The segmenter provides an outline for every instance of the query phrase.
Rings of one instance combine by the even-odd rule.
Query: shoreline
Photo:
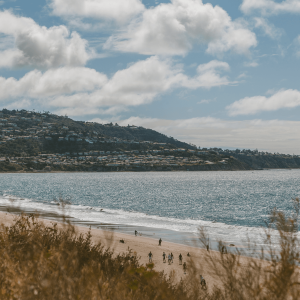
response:
[[[0,174],[27,174],[54,173],[52,174],[59,173],[151,173],[155,172],[159,173],[164,172],[170,173],[171,172],[236,172],[241,171],[246,172],[246,171],[250,172],[257,171],[278,170],[300,170],[300,168],[296,168],[291,167],[287,168],[273,168],[251,169],[231,169],[201,170],[137,170],[135,171],[131,170],[125,171],[127,170],[120,170],[96,171],[91,170],[87,171],[76,170],[66,171],[68,170],[60,171],[35,170],[33,171],[0,171]]]
[[[136,229],[139,236],[151,239],[156,241],[160,238],[167,242],[184,246],[194,247],[195,249],[202,248],[198,245],[197,247],[198,238],[195,234],[188,232],[184,232],[176,231],[168,229],[148,227],[144,226],[138,226],[123,224],[116,224],[82,220],[66,215],[65,219],[69,221],[72,225],[85,228],[100,229],[98,230],[106,231],[123,234],[133,237]],[[43,220],[59,222],[63,222],[63,215],[56,212],[47,212],[39,210],[30,210],[22,209],[16,206],[0,206],[0,213],[8,213],[14,215],[18,215],[22,213],[28,214],[37,214],[39,218]],[[213,245],[212,249],[217,249],[217,246],[215,242],[212,242]],[[231,244],[229,242],[225,244]]]
[[[39,218],[48,221],[63,222],[64,218],[76,227],[91,228],[97,230],[107,231],[127,235],[133,237],[136,229],[138,232],[139,236],[153,240],[158,242],[159,238],[166,242],[180,245],[194,248],[195,249],[203,249],[197,233],[189,232],[177,231],[169,229],[150,227],[138,225],[133,225],[114,223],[107,223],[92,221],[78,219],[67,214],[67,212],[63,217],[63,212],[59,213],[54,211],[48,211],[33,209],[26,209],[11,205],[0,205],[0,213],[2,212],[9,213],[13,215],[19,215],[20,213],[31,214],[37,214]],[[247,246],[244,241],[235,242],[230,238],[223,240],[223,244],[229,249],[233,249],[244,250]],[[210,236],[210,249],[214,251],[218,250],[218,240]],[[248,256],[246,252],[244,255]]]

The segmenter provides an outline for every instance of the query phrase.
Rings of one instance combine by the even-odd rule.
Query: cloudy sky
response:
[[[300,0],[234,0],[230,1],[210,0],[34,0],[0,0],[0,104],[2,108],[48,111],[61,115],[67,115],[76,120],[95,121],[100,123],[115,122],[122,125],[133,124],[150,128],[201,147],[210,147],[258,149],[262,151],[300,154]]]

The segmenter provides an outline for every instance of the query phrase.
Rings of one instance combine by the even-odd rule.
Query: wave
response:
[[[81,205],[66,205],[64,210],[54,201],[49,202],[41,201],[37,201],[32,199],[16,197],[8,194],[4,194],[0,199],[0,206],[6,206],[15,207],[25,211],[33,211],[49,213],[63,214],[81,221],[92,222],[106,224],[137,226],[168,230],[196,235],[200,226],[205,228],[213,241],[223,240],[228,243],[239,244],[244,244],[248,238],[260,245],[264,245],[264,229],[260,227],[252,227],[233,225],[217,222],[204,220],[182,219],[164,217],[131,211],[121,210],[115,210],[106,208]]]
[[[167,217],[162,217],[138,212],[122,210],[123,209],[116,210],[105,208],[70,204],[65,206],[64,211],[57,201],[53,201],[49,202],[17,197],[8,194],[4,194],[0,199],[0,206],[13,207],[26,211],[34,212],[55,213],[59,215],[65,214],[66,216],[74,218],[80,221],[119,225],[139,226],[191,234],[197,236],[199,227],[204,227],[209,234],[211,240],[215,242],[221,240],[227,243],[232,243],[236,245],[244,245],[248,240],[255,241],[257,246],[262,246],[265,244],[264,237],[264,229],[260,227],[252,227],[233,225],[212,221],[187,219],[179,219]],[[279,236],[277,231],[273,231],[275,238]],[[280,246],[275,240],[275,248]]]

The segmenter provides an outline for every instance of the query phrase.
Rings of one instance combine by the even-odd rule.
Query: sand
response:
[[[141,236],[137,236],[121,233],[106,231],[99,229],[91,229],[92,238],[95,243],[100,241],[103,245],[111,247],[117,253],[127,252],[128,248],[137,253],[137,256],[140,257],[140,263],[145,265],[149,261],[148,254],[151,251],[153,255],[153,261],[155,265],[154,269],[157,271],[163,271],[169,275],[171,271],[175,271],[175,281],[178,281],[186,276],[183,270],[183,266],[179,264],[179,254],[181,253],[183,257],[183,262],[188,262],[192,259],[201,270],[201,272],[207,283],[209,290],[215,285],[220,286],[220,282],[218,278],[215,277],[207,261],[207,250],[199,248],[168,242],[162,241],[161,246],[158,246],[158,239],[154,239]],[[16,215],[4,212],[0,212],[0,222],[7,226],[11,224],[16,216]],[[162,255],[164,251],[167,255],[172,252],[174,256],[174,262],[169,265],[168,262],[164,263]],[[79,233],[88,233],[89,228],[81,226],[76,226]],[[61,226],[58,222],[42,219],[45,224],[50,226],[54,223],[58,223]],[[241,266],[247,263],[249,258],[245,257],[241,257]],[[210,255],[216,255],[217,253],[213,251],[210,251]],[[119,243],[122,238],[126,243]],[[189,252],[190,257],[186,256]]]

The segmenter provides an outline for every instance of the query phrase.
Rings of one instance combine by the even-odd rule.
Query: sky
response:
[[[300,0],[234,0],[230,1],[212,0],[35,0],[0,0],[0,107],[10,109],[25,109],[39,111],[48,111],[60,115],[68,115],[71,119],[104,123],[112,122],[121,125],[135,125],[153,129],[182,141],[201,147],[215,147],[229,149],[255,149],[275,153],[300,154]]]

